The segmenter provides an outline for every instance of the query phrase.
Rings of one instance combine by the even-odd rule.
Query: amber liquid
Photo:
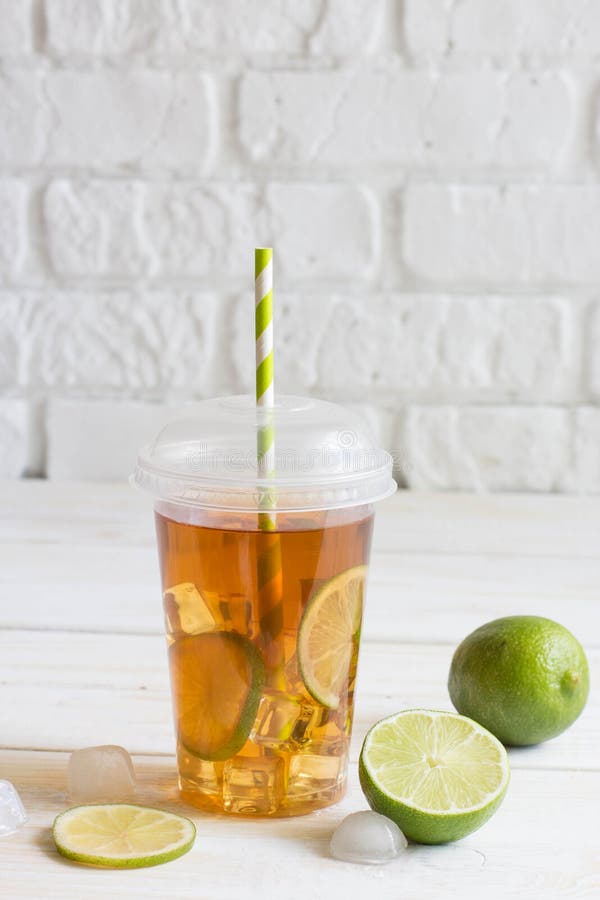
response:
[[[358,653],[357,638],[336,709],[320,704],[305,687],[297,654],[298,629],[305,607],[318,588],[339,572],[368,562],[373,516],[364,515],[357,520],[347,514],[314,514],[312,519],[278,515],[276,534],[261,531],[252,521],[225,522],[228,528],[180,523],[157,513],[156,518],[177,741],[180,788],[185,800],[206,810],[257,816],[285,816],[303,814],[338,801],[344,795]],[[232,725],[240,714],[240,702],[230,704],[228,699],[245,695],[258,667],[264,677],[232,737]],[[265,593],[261,566],[276,544],[277,557],[275,597]]]

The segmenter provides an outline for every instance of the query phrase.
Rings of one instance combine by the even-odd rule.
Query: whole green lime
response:
[[[585,653],[576,638],[563,626],[546,618],[534,616],[511,616],[492,621],[480,627],[465,638],[455,651],[449,672],[448,687],[452,702],[458,711],[480,723],[505,744],[519,746],[536,744],[556,736],[569,727],[584,709],[589,689],[589,670]]]

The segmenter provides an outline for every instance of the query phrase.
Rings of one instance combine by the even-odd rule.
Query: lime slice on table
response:
[[[501,803],[509,781],[509,764],[505,748],[493,735],[472,720],[454,713],[424,710],[406,710],[379,721],[367,734],[360,754],[359,775],[362,788],[371,807],[396,822],[408,838],[419,843],[436,844],[459,839],[477,829],[488,820]]]
[[[338,707],[341,693],[348,679],[352,658],[357,652],[362,616],[363,595],[367,571],[365,564],[346,570],[328,580],[309,601],[304,611],[300,625],[297,650],[300,669],[306,688],[314,699],[324,706],[333,709]]]
[[[235,755],[246,742],[255,719],[265,679],[264,664],[259,651],[247,638],[235,632],[213,632],[182,638],[174,643],[169,650],[172,683],[177,719],[178,735],[184,746],[192,753],[206,760],[223,760]]]
[[[122,868],[136,868],[157,865],[174,859],[188,852],[194,844],[196,833],[195,826],[189,819],[157,809],[129,804],[104,804],[100,805],[83,805],[69,809],[56,817],[53,827],[53,835],[56,846],[60,854],[79,863],[96,866]]]

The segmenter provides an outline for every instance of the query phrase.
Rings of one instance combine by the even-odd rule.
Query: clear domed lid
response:
[[[392,478],[392,457],[375,445],[360,417],[335,404],[310,398],[279,396],[273,409],[256,408],[253,397],[247,395],[212,399],[196,405],[190,416],[172,422],[162,429],[152,442],[141,449],[132,481],[159,499],[197,506],[235,511],[259,510],[268,489],[270,508],[281,511],[331,509],[372,503],[393,494],[397,487]],[[268,479],[257,470],[257,431],[267,424],[275,430],[275,468]]]

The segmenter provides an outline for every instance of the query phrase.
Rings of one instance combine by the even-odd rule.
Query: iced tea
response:
[[[341,573],[368,563],[373,517],[370,507],[317,513],[278,513],[275,532],[260,530],[257,515],[207,514],[204,524],[181,522],[173,511],[157,510],[156,518],[177,740],[178,765],[182,795],[189,802],[204,809],[257,816],[302,814],[338,801],[344,793],[352,718],[360,623],[334,697],[318,697],[307,686],[298,651],[299,633],[305,610],[317,594]]]

